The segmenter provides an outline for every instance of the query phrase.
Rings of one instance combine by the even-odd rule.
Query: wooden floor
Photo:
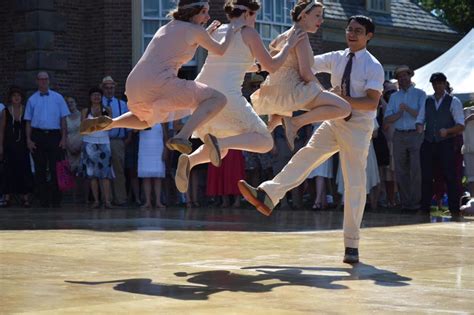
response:
[[[470,221],[463,222],[421,223],[415,219],[393,215],[394,225],[390,224],[386,214],[365,214],[360,250],[361,263],[352,266],[342,263],[343,246],[340,228],[342,213],[300,211],[275,213],[274,217],[266,218],[247,210],[220,210],[196,209],[188,211],[159,211],[146,215],[125,210],[103,212],[78,209],[58,212],[18,209],[0,213],[0,257],[1,279],[0,313],[49,314],[338,314],[466,314],[474,312],[474,224]]]

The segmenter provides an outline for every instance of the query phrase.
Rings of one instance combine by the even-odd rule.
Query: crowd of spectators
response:
[[[37,74],[37,90],[27,99],[21,87],[11,86],[6,94],[5,103],[0,105],[0,206],[15,206],[30,207],[34,201],[39,207],[61,207],[64,192],[58,189],[56,163],[67,158],[76,182],[75,188],[68,193],[69,201],[95,208],[140,207],[147,209],[178,205],[189,208],[210,205],[228,207],[241,207],[241,199],[236,183],[245,177],[253,186],[272,177],[282,169],[294,153],[289,149],[281,125],[273,131],[275,147],[269,153],[259,154],[231,150],[220,168],[205,165],[191,170],[189,191],[185,194],[178,193],[173,185],[178,153],[168,151],[164,143],[178,131],[185,119],[157,125],[144,131],[129,130],[121,128],[97,132],[84,136],[78,132],[82,119],[106,115],[114,118],[128,111],[126,100],[115,96],[116,83],[111,76],[105,76],[98,86],[90,88],[88,104],[77,104],[76,96],[64,96],[49,88],[49,73],[42,71]],[[460,196],[468,192],[474,197],[474,107],[463,107],[459,99],[452,95],[447,79],[443,73],[435,73],[430,79],[436,94],[428,96],[411,82],[413,71],[406,65],[395,70],[395,80],[385,82],[383,94],[377,114],[367,165],[367,177],[368,207],[375,210],[381,207],[405,209],[414,213],[429,212],[433,204],[442,206],[445,200],[453,218],[460,217]],[[294,189],[282,200],[281,208],[303,208],[320,210],[341,205],[342,177],[337,154],[312,172],[302,185]],[[315,124],[301,129],[295,143],[295,151],[303,146],[319,125]],[[246,81],[247,95],[257,88],[263,78],[259,75],[253,75]],[[201,143],[199,139],[193,139],[193,146],[197,148]]]

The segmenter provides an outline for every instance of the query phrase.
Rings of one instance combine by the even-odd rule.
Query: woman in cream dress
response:
[[[234,38],[225,54],[221,56],[210,52],[204,65],[195,81],[212,87],[226,96],[227,104],[221,112],[197,129],[193,135],[205,140],[207,133],[216,136],[221,156],[224,157],[229,149],[235,149],[261,153],[269,152],[273,146],[273,139],[265,124],[258,116],[242,94],[241,88],[246,72],[258,70],[253,66],[257,58],[265,68],[275,71],[282,65],[290,50],[301,39],[303,34],[292,31],[282,45],[281,51],[273,57],[266,50],[260,37],[254,28],[256,13],[260,6],[256,0],[228,0],[224,8],[226,13],[230,19],[232,24],[245,24],[244,28],[235,34]],[[212,155],[205,144],[189,155],[182,154],[179,159],[175,180],[178,190],[184,193],[187,189],[190,170],[196,165],[209,162]],[[223,25],[211,34],[216,41],[220,41],[227,32],[229,25]]]
[[[290,149],[294,151],[294,140],[298,131],[301,127],[311,123],[344,118],[350,115],[350,105],[341,97],[333,93],[323,90],[311,70],[314,60],[313,52],[307,35],[291,51],[286,61],[278,71],[270,74],[255,93],[251,95],[252,103],[256,112],[260,115],[272,115],[268,125],[271,130],[282,122],[285,129],[285,133]],[[323,5],[318,2],[306,0],[299,0],[291,12],[295,28],[306,33],[315,33],[320,27],[323,22]],[[277,53],[282,49],[287,33],[287,31],[277,37],[270,45],[271,53]],[[291,117],[293,112],[298,110],[307,110],[305,114],[295,117]]]

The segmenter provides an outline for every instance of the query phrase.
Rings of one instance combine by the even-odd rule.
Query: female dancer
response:
[[[311,69],[314,59],[309,37],[305,36],[304,40],[300,41],[292,51],[283,66],[277,71],[270,74],[255,93],[251,95],[252,103],[256,112],[260,115],[266,114],[271,115],[268,126],[271,131],[282,122],[285,129],[285,133],[290,149],[294,151],[294,142],[298,129],[305,125],[320,121],[344,118],[350,115],[350,106],[342,97],[327,91],[323,91]],[[309,33],[315,33],[320,27],[323,22],[323,4],[313,0],[299,0],[291,12],[294,28]],[[276,52],[280,51],[287,35],[287,31],[277,37],[270,45],[271,51]],[[305,110],[309,112],[299,116],[291,117],[293,112],[298,110]]]
[[[215,116],[224,106],[227,98],[221,93],[203,84],[194,81],[179,79],[177,75],[178,69],[193,57],[198,46],[202,46],[211,53],[218,55],[224,54],[232,40],[234,33],[242,26],[235,23],[231,24],[221,42],[214,41],[203,27],[209,20],[209,3],[205,0],[180,0],[177,9],[169,13],[173,20],[158,30],[139,61],[128,76],[126,83],[126,93],[130,111],[114,119],[104,116],[85,120],[81,126],[81,133],[85,134],[100,130],[109,130],[113,128],[120,128],[145,129],[161,122],[178,119],[193,113],[188,121],[178,134],[167,142],[167,146],[171,149],[186,153],[191,153],[191,144],[188,140],[194,130]],[[209,143],[213,150],[217,150],[214,144]],[[206,137],[207,143],[213,137]],[[210,25],[215,28],[217,21]],[[214,165],[220,163],[213,160]]]
[[[280,52],[273,57],[266,50],[260,37],[254,28],[256,15],[260,5],[257,0],[228,0],[223,8],[231,21],[231,25],[224,25],[212,33],[216,40],[222,38],[233,24],[241,24],[245,25],[235,37],[229,48],[224,55],[220,56],[211,51],[196,81],[213,87],[224,94],[227,98],[227,104],[220,113],[195,130],[195,135],[206,141],[206,135],[211,134],[220,139],[213,139],[218,143],[219,151],[210,152],[209,141],[196,150],[190,155],[182,154],[179,159],[175,180],[178,190],[184,193],[187,189],[190,169],[196,165],[209,162],[211,158],[219,160],[221,156],[211,156],[215,154],[226,156],[228,149],[236,149],[262,153],[267,152],[273,147],[273,139],[264,122],[260,119],[251,106],[242,95],[241,88],[245,74],[250,70],[256,71],[255,59],[259,60],[263,67],[271,72],[276,71],[284,62],[290,51],[305,34],[294,31],[289,32]]]

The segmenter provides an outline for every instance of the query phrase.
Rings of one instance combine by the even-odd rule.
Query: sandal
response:
[[[104,207],[106,209],[112,209],[115,207],[110,203],[112,202],[105,202]]]
[[[211,164],[216,167],[220,167],[222,162],[221,157],[220,151],[217,139],[216,137],[210,134],[206,134],[204,137],[204,143],[209,149],[209,155]]]
[[[175,150],[181,153],[188,154],[192,153],[192,144],[189,140],[175,137],[170,139],[166,142],[166,147],[170,150]]]
[[[177,169],[175,177],[175,183],[177,188],[179,192],[184,193],[188,190],[188,185],[190,174],[190,163],[189,156],[185,154],[181,154],[178,160]]]
[[[98,209],[100,208],[100,204],[99,202],[95,202],[91,204],[91,209]]]

